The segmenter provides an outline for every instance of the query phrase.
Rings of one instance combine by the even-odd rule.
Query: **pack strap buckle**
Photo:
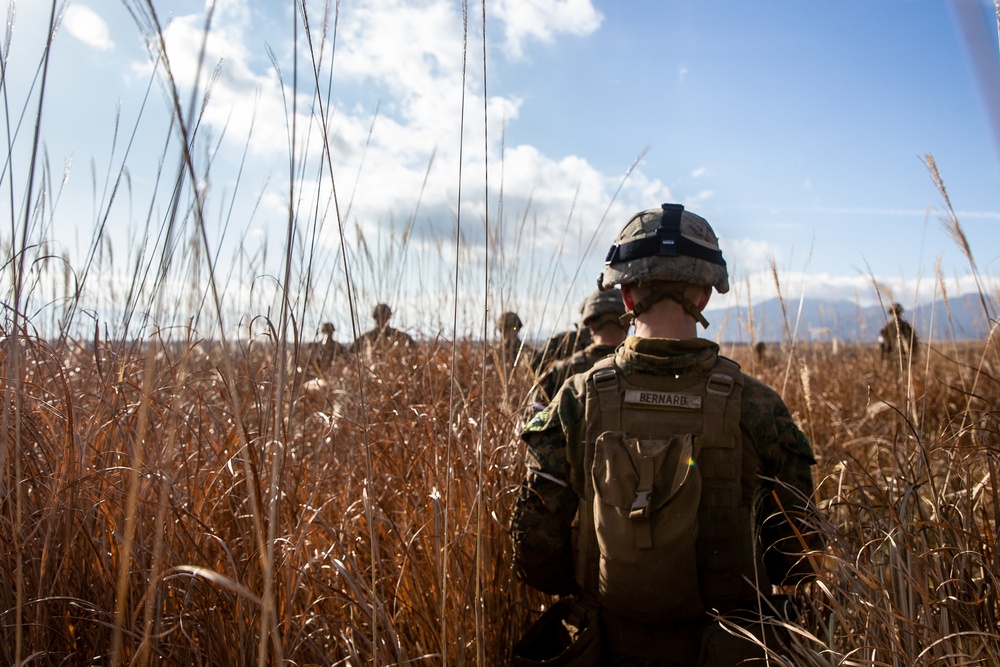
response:
[[[655,473],[655,463],[653,457],[644,455],[640,450],[640,457],[638,463],[638,483],[635,493],[635,497],[631,506],[629,514],[630,520],[637,522],[647,521],[649,517],[650,496],[653,490],[653,480]]]
[[[630,520],[635,521],[643,521],[648,519],[648,513],[649,501],[651,490],[637,490],[635,498],[631,506],[629,516]]]
[[[603,392],[617,388],[617,382],[616,371],[612,368],[606,368],[594,372],[591,377],[598,392]]]
[[[734,379],[729,375],[721,373],[712,373],[709,378],[706,387],[706,392],[712,394],[720,396],[729,396],[731,393],[735,384]]]

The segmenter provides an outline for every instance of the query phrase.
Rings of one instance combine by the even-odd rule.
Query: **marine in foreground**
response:
[[[780,651],[780,641],[768,620],[777,590],[810,575],[802,534],[807,534],[814,459],[812,449],[775,390],[742,373],[737,364],[719,355],[718,345],[697,337],[697,323],[708,326],[702,313],[714,288],[722,294],[729,290],[727,268],[713,230],[705,220],[678,205],[668,204],[633,215],[609,252],[599,287],[621,285],[623,302],[634,320],[635,332],[610,356],[565,383],[549,406],[523,428],[527,469],[512,519],[516,573],[531,586],[562,598],[554,607],[563,618],[548,614],[514,648],[514,664],[727,666],[766,656],[761,644]],[[564,650],[562,658],[537,652],[555,644]]]

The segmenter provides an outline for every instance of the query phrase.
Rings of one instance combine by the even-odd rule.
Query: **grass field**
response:
[[[508,647],[545,601],[512,578],[507,522],[522,469],[515,428],[530,377],[522,368],[507,376],[480,344],[422,342],[416,350],[338,364],[322,382],[279,381],[273,348],[205,352],[205,345],[123,346],[101,341],[62,347],[23,337],[5,348],[5,452],[0,595],[0,662],[172,664],[501,664]],[[907,372],[883,366],[874,348],[776,350],[761,362],[741,348],[729,351],[744,367],[779,388],[818,452],[817,494],[827,546],[819,580],[800,591],[795,664],[997,664],[1000,659],[997,582],[998,418],[997,346],[995,342],[925,348]]]

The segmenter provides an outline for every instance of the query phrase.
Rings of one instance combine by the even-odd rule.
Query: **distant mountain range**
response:
[[[780,341],[789,338],[784,327],[785,317],[789,331],[796,331],[795,338],[801,341],[875,342],[879,331],[889,319],[885,309],[890,305],[863,307],[854,302],[806,299],[800,304],[797,300],[785,301],[785,315],[778,299],[772,299],[753,306],[752,314],[744,307],[705,312],[712,327],[706,335],[713,339],[721,329],[725,342]],[[947,304],[942,300],[910,309],[905,303],[903,317],[913,325],[921,341],[962,340],[984,339],[1000,314],[1000,305],[995,298],[986,298],[986,305],[990,312],[988,320],[980,296],[973,294],[949,299]],[[754,335],[749,334],[751,321]]]

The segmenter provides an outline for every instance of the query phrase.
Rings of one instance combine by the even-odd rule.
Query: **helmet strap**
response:
[[[645,297],[635,303],[633,309],[622,316],[621,321],[630,324],[637,316],[646,311],[656,303],[665,299],[669,299],[677,303],[692,317],[705,328],[708,328],[709,324],[695,303],[685,296],[687,283],[652,283],[647,285],[648,293]]]

